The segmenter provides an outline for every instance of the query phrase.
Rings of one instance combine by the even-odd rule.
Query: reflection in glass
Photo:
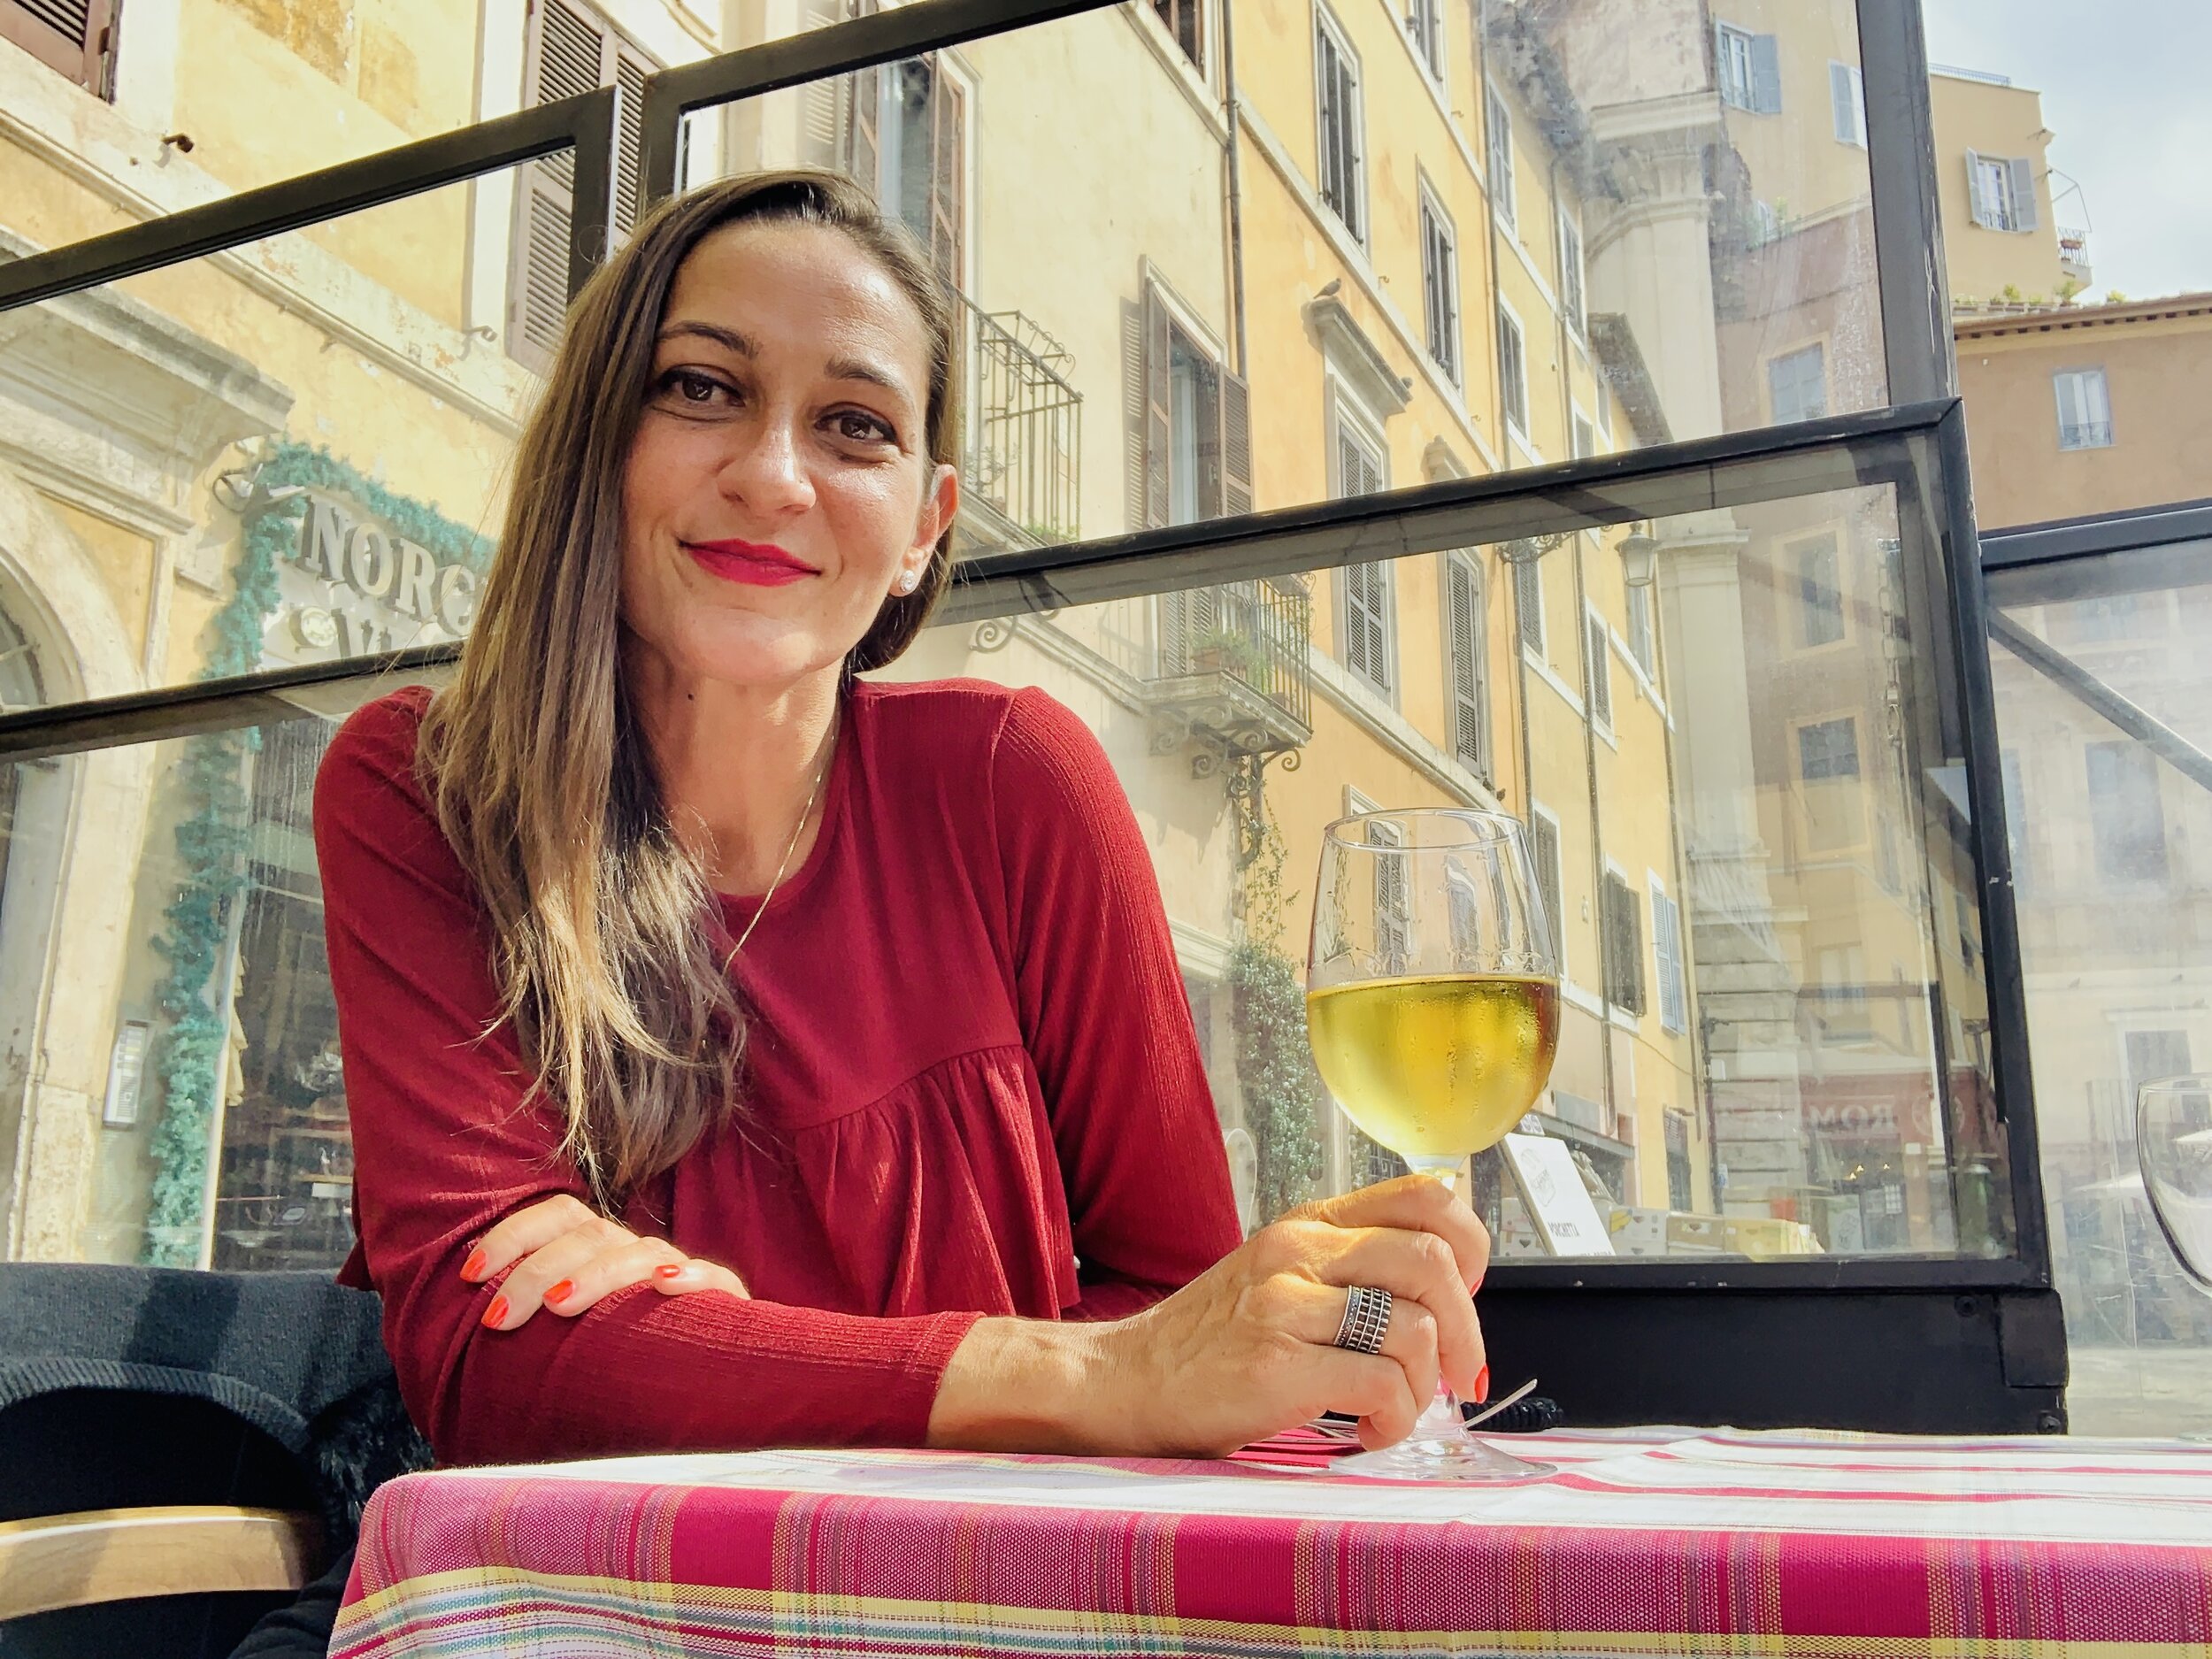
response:
[[[2177,1261],[2201,1287],[2212,1292],[2212,1079],[2193,1076],[2160,1079],[2144,1084],[2139,1091],[2136,1124],[2138,1149],[2146,1194]]]
[[[2189,1286],[2154,1213],[2143,1164],[2154,1149],[2138,1134],[2138,1096],[2155,1079],[2202,1074],[2212,1057],[2212,865],[2199,849],[2211,844],[2212,668],[2201,646],[2212,601],[2202,543],[2182,543],[1991,572],[1993,672],[2055,1278],[2066,1311],[2070,1355],[2069,1418],[2078,1432],[2121,1435],[2212,1432],[2212,1407],[2200,1381],[2212,1352],[2212,1302]],[[2155,724],[2123,728],[2113,718],[2127,708]]]

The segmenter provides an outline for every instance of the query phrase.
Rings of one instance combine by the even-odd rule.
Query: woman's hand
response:
[[[723,1266],[687,1256],[665,1240],[637,1235],[567,1194],[557,1194],[517,1211],[495,1225],[460,1270],[465,1281],[482,1284],[512,1265],[513,1269],[483,1317],[483,1325],[496,1330],[517,1330],[542,1306],[561,1317],[574,1317],[615,1290],[647,1282],[665,1296],[719,1289],[744,1298],[750,1294],[738,1276]]]
[[[1333,1409],[1359,1417],[1362,1444],[1376,1449],[1405,1438],[1444,1377],[1462,1396],[1479,1400],[1488,1394],[1484,1343],[1470,1296],[1488,1265],[1489,1236],[1471,1210],[1432,1179],[1413,1175],[1302,1208],[1258,1233],[1191,1284],[1141,1313],[1108,1325],[1087,1327],[993,1319],[977,1325],[949,1364],[930,1422],[931,1444],[987,1449],[1058,1448],[1144,1455],[1221,1455]],[[1333,1347],[1350,1286],[1388,1289],[1395,1300],[1382,1353],[1371,1356]]]

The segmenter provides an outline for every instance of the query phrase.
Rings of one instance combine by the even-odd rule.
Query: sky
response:
[[[2208,70],[2212,68],[2212,0],[1923,0],[1930,62],[1994,73],[2042,93],[2045,125],[2055,134],[2050,152],[2056,222],[2089,228],[2094,298],[2116,288],[2134,299],[2212,288],[2212,98],[2207,95]],[[2064,196],[2070,179],[2080,185],[2079,196]]]

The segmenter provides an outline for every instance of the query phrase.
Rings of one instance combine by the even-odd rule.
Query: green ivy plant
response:
[[[251,811],[245,760],[261,746],[258,730],[250,728],[189,739],[177,775],[187,812],[173,833],[183,876],[164,914],[167,929],[151,942],[169,964],[153,995],[163,1022],[154,1067],[163,1107],[149,1148],[154,1175],[141,1260],[154,1265],[191,1266],[197,1259],[213,1120],[229,1029],[227,986],[217,983],[236,910],[247,885]],[[279,603],[278,562],[296,541],[307,500],[304,489],[342,495],[398,534],[422,546],[441,564],[462,563],[480,575],[488,568],[494,543],[424,503],[390,490],[319,447],[284,441],[262,450],[227,599],[210,623],[210,652],[198,677],[209,680],[250,672],[260,664],[265,626]]]
[[[1238,1043],[1238,1064],[1247,1124],[1257,1150],[1256,1207],[1262,1225],[1313,1196],[1324,1166],[1321,1131],[1326,1098],[1311,1061],[1306,1030],[1304,991],[1297,964],[1281,948],[1285,899],[1281,881],[1286,850],[1279,827],[1263,801],[1263,827],[1257,854],[1243,873],[1244,936],[1232,950],[1228,973]]]

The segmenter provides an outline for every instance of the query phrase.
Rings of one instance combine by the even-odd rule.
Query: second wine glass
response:
[[[1448,808],[1362,813],[1332,825],[1324,835],[1309,963],[1308,1031],[1317,1069],[1337,1102],[1366,1135],[1450,1187],[1466,1158],[1497,1143],[1534,1103],[1550,1073],[1559,1031],[1557,964],[1521,825],[1506,815]],[[1443,1389],[1404,1443],[1347,1461],[1365,1471],[1424,1479],[1528,1479],[1549,1470],[1504,1455],[1465,1432],[1458,1400]]]

